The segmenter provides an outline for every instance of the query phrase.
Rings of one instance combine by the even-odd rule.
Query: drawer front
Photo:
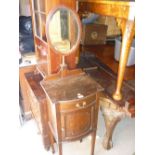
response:
[[[61,124],[61,129],[60,129],[62,134],[60,135],[62,136],[61,139],[65,141],[70,140],[74,140],[79,139],[85,136],[94,130],[95,119],[96,107],[96,102],[92,102],[92,104],[90,104],[90,106],[83,108],[78,108],[78,110],[74,111],[67,112],[63,112],[60,114]]]
[[[59,102],[59,107],[61,112],[65,112],[74,111],[81,109],[83,109],[87,107],[94,102],[95,102],[96,98],[96,94],[89,96],[79,99],[73,101],[69,101],[65,102],[66,101]]]
[[[39,105],[38,101],[35,96],[33,92],[29,86],[29,89],[26,91],[28,91],[28,95],[31,109],[33,116],[36,121],[40,131],[42,131],[41,123],[41,119]]]

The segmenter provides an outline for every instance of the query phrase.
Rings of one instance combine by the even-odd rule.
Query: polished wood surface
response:
[[[123,82],[123,84],[122,91],[124,95],[122,99],[118,101],[113,99],[112,96],[113,92],[115,89],[116,81],[116,77],[117,77],[107,66],[103,64],[99,61],[96,61],[96,58],[91,58],[91,62],[92,61],[100,68],[90,70],[86,70],[87,74],[88,74],[97,82],[104,88],[104,94],[108,96],[108,98],[110,98],[114,104],[118,105],[122,107],[124,107],[127,101],[131,101],[130,100],[135,98],[135,90],[134,86],[130,84],[126,81]]]
[[[114,0],[78,0],[79,4],[78,10],[79,8],[79,13],[87,11],[97,13],[103,15],[112,16],[116,17],[118,24],[118,25],[122,31],[122,46],[120,59],[118,71],[118,76],[117,80],[116,89],[114,92],[113,97],[115,100],[121,100],[122,98],[121,87],[122,89],[123,78],[127,61],[128,55],[129,55],[129,51],[131,44],[133,38],[135,33],[135,2],[133,1],[124,0],[120,1]]]
[[[118,75],[118,70],[119,62],[114,59],[114,53],[115,43],[113,42],[108,42],[104,45],[90,46],[86,45],[88,46],[82,46],[81,48],[82,52],[88,51],[94,54],[102,63],[106,65],[117,75]],[[126,67],[124,75],[124,80],[135,80],[135,65],[128,67]]]

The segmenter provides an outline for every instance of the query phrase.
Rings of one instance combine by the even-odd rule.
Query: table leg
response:
[[[58,154],[61,155],[62,155],[62,142],[58,142]]]
[[[130,49],[131,45],[135,32],[135,23],[136,22],[132,21],[127,20],[127,21],[121,23],[122,35],[123,33],[122,42],[122,46],[121,51],[119,64],[118,73],[116,88],[115,93],[114,91],[113,98],[116,100],[121,100],[122,98],[121,89],[123,81],[123,80],[125,69],[127,62]]]
[[[103,147],[108,150],[108,149],[112,148],[113,144],[112,143],[112,135],[115,128],[118,122],[124,117],[125,117],[125,112],[117,105],[113,103],[112,102],[111,100],[104,97],[101,97],[100,100],[100,105],[101,111],[103,115],[105,123],[106,130],[103,141]]]
[[[104,136],[103,143],[103,147],[108,150],[109,148],[110,150],[113,146],[112,139],[112,135],[115,128],[117,124],[121,119],[120,117],[116,116],[111,117],[111,116],[106,113],[102,114],[104,115],[105,124],[106,128],[106,132]]]
[[[90,135],[92,136],[91,145],[91,155],[94,155],[94,151],[96,138],[96,131],[95,131]]]

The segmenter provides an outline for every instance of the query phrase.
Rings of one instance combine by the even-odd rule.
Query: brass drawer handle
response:
[[[75,106],[78,108],[83,108],[86,104],[85,100],[82,104],[77,103]]]
[[[80,106],[80,104],[78,103],[75,105],[78,109]]]

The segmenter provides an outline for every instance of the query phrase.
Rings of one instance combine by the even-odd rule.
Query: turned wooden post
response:
[[[123,20],[120,24],[122,31],[122,46],[120,56],[119,66],[118,71],[118,75],[117,80],[116,89],[113,95],[113,98],[116,100],[121,100],[122,98],[121,90],[123,81],[124,74],[127,62],[130,49],[131,45],[135,32],[135,21],[133,20]]]

